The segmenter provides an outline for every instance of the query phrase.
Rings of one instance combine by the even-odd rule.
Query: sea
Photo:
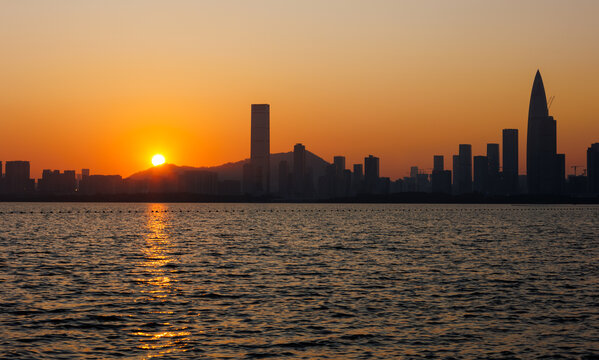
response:
[[[327,359],[393,359],[450,358],[511,359],[550,358],[599,359],[599,206],[555,205],[282,204],[88,203],[0,203],[0,359],[259,359],[270,358]]]

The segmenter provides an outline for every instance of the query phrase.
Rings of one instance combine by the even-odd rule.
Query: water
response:
[[[517,358],[553,357],[588,358],[599,356],[599,206],[408,205],[206,204],[0,204],[0,358],[269,358],[394,358],[398,357]]]

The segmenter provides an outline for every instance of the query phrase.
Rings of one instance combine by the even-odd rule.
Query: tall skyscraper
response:
[[[269,133],[270,113],[270,106],[267,104],[251,104],[251,149],[250,162],[252,169],[252,178],[254,194],[265,194],[270,192],[270,137]]]
[[[305,146],[299,143],[294,146],[293,163],[293,191],[295,196],[302,197],[307,189],[305,185],[306,171],[306,153]]]
[[[444,170],[444,157],[441,155],[434,155],[434,159],[433,170],[431,176],[431,187],[433,193],[444,193],[448,194],[451,193],[451,171]]]
[[[459,144],[459,155],[458,188],[458,193],[463,194],[472,192],[472,148],[470,144]]]
[[[503,173],[504,189],[507,194],[518,194],[518,129],[503,129]]]
[[[587,150],[587,168],[588,184],[588,188],[590,193],[599,194],[599,143],[593,143]]]
[[[433,171],[443,171],[444,169],[444,159],[443,155],[434,155],[434,158]]]
[[[346,196],[349,189],[347,186],[345,176],[345,156],[334,156],[333,164],[334,166],[334,177],[332,180],[333,193],[334,193],[336,197],[342,197]]]
[[[353,173],[356,180],[356,181],[361,182],[363,179],[363,165],[361,164],[354,164],[353,167]]]
[[[499,174],[500,163],[499,144],[493,143],[489,143],[487,146],[488,175],[488,189],[490,193],[497,193],[499,185]]]
[[[453,155],[452,160],[452,168],[453,174],[452,185],[452,190],[453,194],[458,194],[459,192],[458,185],[459,187],[459,176],[458,178],[459,170],[459,155]]]
[[[557,180],[558,172],[556,168],[556,122],[553,117],[548,115],[548,106],[544,87],[540,72],[537,70],[533,84],[529,107],[527,142],[527,181],[529,194],[552,194],[557,192],[559,184]]]
[[[474,156],[474,173],[473,190],[479,193],[484,194],[488,193],[488,158],[485,156]]]
[[[345,169],[345,157],[343,156],[334,156],[334,160],[333,162],[335,167],[335,171],[337,176],[342,176],[343,173]]]
[[[370,155],[364,159],[364,163],[365,177],[364,175],[366,190],[367,192],[372,193],[376,192],[379,179],[379,158],[372,155]]]
[[[360,193],[363,191],[363,185],[362,187],[364,175],[363,174],[363,165],[361,164],[354,164],[353,167],[352,186],[352,190],[355,194]]]

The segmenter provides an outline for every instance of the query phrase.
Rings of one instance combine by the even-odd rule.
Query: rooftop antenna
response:
[[[548,110],[549,110],[555,98],[555,96],[551,96],[549,99],[548,104]]]

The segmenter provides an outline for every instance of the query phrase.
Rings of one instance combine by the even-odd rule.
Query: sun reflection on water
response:
[[[170,253],[174,246],[168,234],[169,218],[167,212],[168,206],[164,204],[150,204],[148,210],[147,236],[145,238],[145,243],[141,250],[144,256],[144,260],[138,264],[141,269],[141,277],[137,279],[140,293],[145,295],[139,301],[150,302],[154,311],[149,311],[145,313],[146,326],[142,326],[132,333],[140,342],[137,348],[150,351],[144,355],[146,359],[165,356],[177,352],[184,352],[188,341],[190,333],[185,326],[177,326],[175,319],[176,315],[169,307],[169,303],[176,302],[179,290],[177,286],[176,271],[170,265],[176,261]]]

